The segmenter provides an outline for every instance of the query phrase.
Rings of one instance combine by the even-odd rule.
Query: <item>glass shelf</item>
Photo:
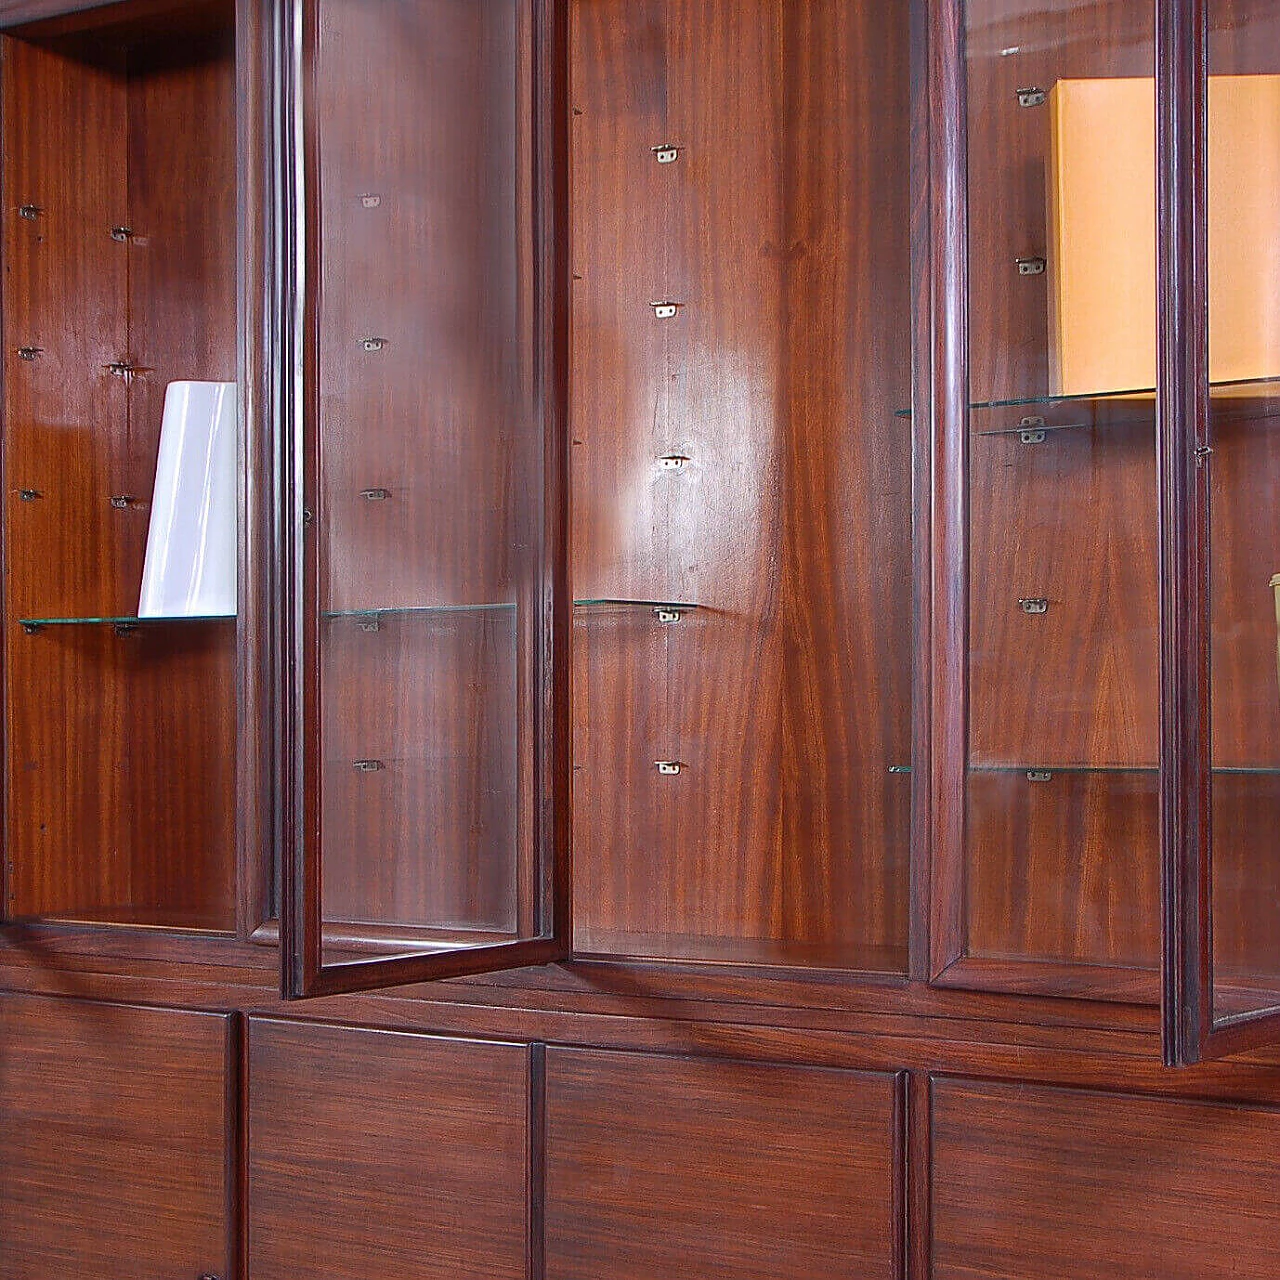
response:
[[[1128,402],[1143,399],[1155,399],[1156,387],[1146,387],[1106,392],[1091,392],[1066,395],[1039,395],[987,401],[971,402],[969,406],[970,412],[1016,408],[1049,407],[1057,405]],[[1269,396],[1280,396],[1280,377],[1272,376],[1231,382],[1212,383],[1210,388],[1211,394],[1226,398],[1255,398]],[[910,419],[913,415],[913,409],[896,409],[894,417]],[[1124,425],[1119,422],[1107,425]]]
[[[640,600],[609,598],[588,598],[574,600],[575,610],[594,611],[612,611],[647,610],[657,613],[673,612],[678,613],[697,610],[701,607],[695,603],[674,601]]]
[[[29,635],[50,627],[83,627],[110,626],[123,633],[142,627],[183,623],[234,621],[236,615],[204,615],[142,618],[134,616],[57,617],[23,618],[18,623]],[[325,611],[322,616],[327,619],[347,618],[361,620],[398,616],[466,614],[512,611],[517,607],[513,602],[380,607],[348,610]],[[644,610],[659,613],[681,613],[700,609],[699,605],[687,602],[606,598],[591,598],[574,600],[575,610],[614,611]]]
[[[396,606],[332,611],[325,611],[322,616],[327,619],[349,618],[358,620],[397,616],[467,614],[490,612],[513,611],[516,607],[513,602],[460,605]],[[609,598],[589,598],[574,600],[574,610],[607,611],[623,611],[638,610],[681,613],[700,609],[699,605],[687,602]]]
[[[109,626],[121,634],[144,627],[174,624],[220,622],[234,622],[237,615],[184,615],[165,617],[109,616],[103,617],[57,617],[20,619],[19,624],[27,634],[34,634],[47,627],[86,627]]]
[[[516,605],[510,601],[500,603],[448,604],[418,606],[403,606],[371,607],[359,609],[324,611],[321,616],[326,619],[374,619],[384,617],[403,616],[469,614],[492,612],[514,611]]]

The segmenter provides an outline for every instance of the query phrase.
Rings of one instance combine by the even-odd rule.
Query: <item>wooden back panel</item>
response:
[[[970,679],[967,946],[975,955],[1154,968],[1159,958],[1159,834],[1156,818],[1159,645],[1154,401],[1150,396],[1117,401],[977,408],[970,415]],[[1051,90],[1058,79],[1153,75],[1153,8],[1110,0],[1082,0],[1060,21],[1043,12],[1011,18],[1002,6],[975,2],[968,11],[971,399],[1043,395],[1049,388],[1048,276],[1019,276],[1015,258],[1052,253],[1045,213],[1051,132],[1048,106],[1020,107],[1017,89]],[[1280,765],[1280,697],[1274,669],[1274,607],[1267,587],[1280,546],[1272,433],[1275,397],[1215,401],[1213,600],[1213,765],[1219,769],[1266,769]],[[1265,832],[1276,820],[1274,778],[1219,774],[1215,782],[1216,906],[1222,953],[1234,970],[1274,971],[1276,950],[1247,887],[1250,873],[1269,881]],[[1214,5],[1215,73],[1271,71],[1275,45],[1256,34],[1276,25],[1272,7],[1253,0]],[[1036,414],[1048,431],[1042,443],[1023,443],[1017,428]],[[1047,600],[1047,613],[1027,615],[1018,604],[1022,598]],[[1052,771],[1051,782],[1031,781],[1026,772]],[[1068,775],[1068,769],[1118,771]]]
[[[910,424],[892,414],[909,403],[907,7],[714,3],[584,0],[574,8],[573,570],[576,596],[693,600],[705,607],[665,626],[646,613],[580,617],[575,630],[575,905],[577,946],[584,949],[898,968],[904,963],[909,779],[888,772],[909,760]],[[677,162],[658,165],[652,147],[679,146]],[[679,303],[675,319],[658,320],[651,302]],[[679,776],[659,776],[656,760],[681,761]],[[689,460],[675,469],[659,461],[674,454]]]

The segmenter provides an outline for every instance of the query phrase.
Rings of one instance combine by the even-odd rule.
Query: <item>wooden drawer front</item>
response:
[[[1039,1087],[935,1081],[932,1107],[934,1280],[1228,1280],[1271,1280],[1280,1273],[1280,1113],[1256,1108],[1182,1102]]]
[[[895,1274],[895,1088],[892,1076],[614,1053],[550,1049],[547,1056],[547,1280],[671,1280],[676,1277],[746,1280],[886,1280]]]
[[[98,1274],[121,1280],[228,1275],[228,1018],[219,1015],[87,1004],[76,1001],[4,995],[0,997],[0,1272],[4,1280],[37,1280]]]
[[[410,1280],[524,1280],[526,1263],[528,1088],[528,1050],[520,1046],[451,1040],[399,1033],[254,1019],[249,1034],[249,1243],[252,1280],[298,1280],[302,1277],[360,1280],[381,1276]]]

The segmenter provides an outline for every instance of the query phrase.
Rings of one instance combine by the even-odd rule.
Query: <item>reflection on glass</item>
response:
[[[1232,401],[1213,400],[1210,429],[1210,591],[1214,1013],[1218,1017],[1280,1005],[1280,862],[1275,841],[1280,828],[1280,682],[1277,671],[1277,634],[1280,627],[1280,434],[1280,403],[1244,389]],[[1208,150],[1210,377],[1274,373],[1280,366],[1280,10],[1262,0],[1212,0],[1210,11],[1209,145]]]
[[[371,945],[420,935],[422,948],[527,935],[532,929],[530,635],[540,526],[541,439],[531,404],[530,89],[521,45],[529,36],[516,0],[422,3],[418,0],[319,0],[314,105],[317,154],[320,295],[316,318],[318,407],[313,462],[314,520],[308,537],[314,554],[323,915],[330,937],[354,936]]]
[[[967,5],[970,315],[970,694],[964,955],[1022,965],[1087,966],[1105,988],[1103,967],[1155,970],[1159,957],[1157,505],[1155,481],[1154,4],[1124,0],[1080,0],[1051,7],[975,0]]]

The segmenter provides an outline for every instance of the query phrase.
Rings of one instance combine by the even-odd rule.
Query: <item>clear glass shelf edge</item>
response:
[[[362,619],[396,616],[465,614],[490,612],[515,611],[515,602],[407,606],[385,606],[324,611],[322,616],[327,619],[353,618]],[[689,602],[639,599],[609,598],[574,599],[574,610],[658,610],[678,612],[692,611],[701,608],[698,604]]]
[[[1108,403],[1153,399],[1157,393],[1155,386],[1129,389],[1053,395],[1049,394],[971,402],[968,407],[971,412],[1012,408],[1045,407],[1064,404]],[[1230,382],[1211,383],[1210,391],[1222,398],[1230,398],[1234,392],[1238,397],[1271,395],[1280,396],[1280,376],[1270,376]],[[913,417],[913,409],[905,408],[894,411],[894,417],[909,419]]]
[[[181,623],[235,622],[237,615],[232,614],[214,615],[190,615],[155,617],[121,616],[63,617],[22,618],[18,620],[23,630],[32,633],[47,627],[110,626],[120,629],[125,629]]]

